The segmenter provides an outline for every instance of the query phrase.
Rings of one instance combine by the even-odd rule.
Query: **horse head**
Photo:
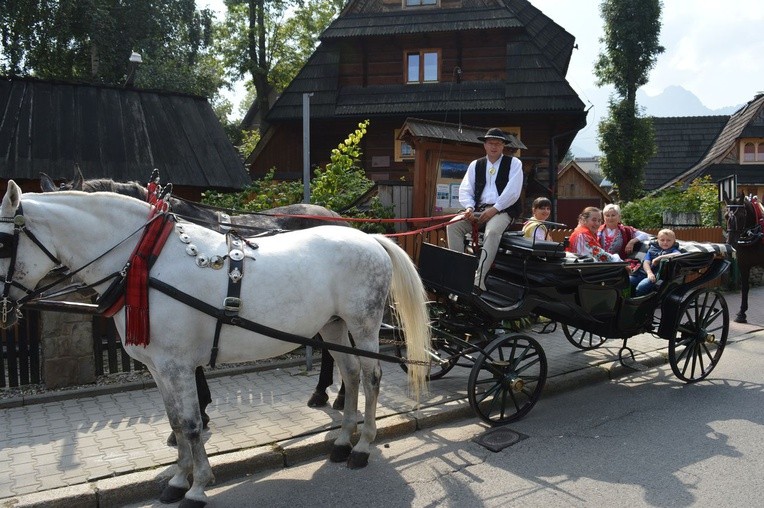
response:
[[[741,194],[726,203],[726,210],[724,214],[727,231],[727,242],[732,245],[739,246],[745,246],[752,245],[759,242],[762,237],[761,227],[757,223],[757,215],[753,207],[753,203],[750,197]]]
[[[32,231],[28,226],[21,204],[22,191],[13,180],[9,180],[6,192],[0,205],[0,273],[5,274],[0,297],[0,328],[8,328],[14,325],[20,317],[19,307],[39,294],[34,289],[42,278],[55,267],[61,265],[60,261]]]

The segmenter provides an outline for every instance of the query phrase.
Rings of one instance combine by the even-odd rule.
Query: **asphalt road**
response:
[[[707,381],[687,386],[674,377],[668,365],[547,398],[524,419],[508,427],[525,439],[496,453],[473,441],[489,429],[472,418],[417,432],[405,438],[375,443],[368,468],[349,471],[344,465],[318,460],[238,479],[209,488],[210,507],[249,506],[288,507],[346,506],[389,507],[600,506],[645,506],[668,507],[703,506],[747,507],[760,505],[764,457],[764,333],[728,345],[719,365]],[[132,507],[167,506],[156,502]]]

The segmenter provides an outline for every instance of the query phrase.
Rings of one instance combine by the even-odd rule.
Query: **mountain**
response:
[[[637,104],[644,109],[644,115],[661,117],[730,115],[739,109],[742,105],[729,106],[713,110],[703,105],[701,101],[691,92],[680,86],[669,86],[656,96],[650,96],[639,89],[637,93]],[[591,157],[600,153],[596,139],[597,127],[603,117],[607,116],[607,107],[612,88],[607,87],[585,90],[580,96],[582,100],[590,106],[589,114],[587,118],[588,125],[578,133],[571,147],[573,154],[578,157]]]

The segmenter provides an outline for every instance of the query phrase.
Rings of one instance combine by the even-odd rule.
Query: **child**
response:
[[[547,228],[544,222],[549,218],[551,211],[551,201],[545,197],[539,197],[534,200],[532,206],[532,218],[525,222],[523,226],[523,233],[525,238],[536,240],[550,240]]]
[[[652,244],[649,249],[642,264],[642,269],[630,277],[632,286],[636,286],[635,297],[643,296],[654,290],[657,278],[653,268],[658,266],[661,260],[681,253],[676,245],[676,237],[674,232],[669,229],[662,229],[657,236],[657,245]]]

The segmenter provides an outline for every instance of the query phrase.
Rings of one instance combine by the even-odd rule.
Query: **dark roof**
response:
[[[87,178],[107,177],[119,181],[145,181],[154,167],[159,169],[163,181],[178,185],[208,188],[239,189],[249,184],[251,180],[239,155],[229,140],[206,98],[184,94],[149,91],[79,83],[70,83],[6,77],[0,79],[0,178],[38,179],[41,171],[55,178],[70,178],[76,163]]]
[[[742,137],[747,136],[744,132],[761,132],[764,128],[764,94],[760,94],[728,118],[721,129],[710,143],[706,143],[707,152],[699,161],[677,175],[676,171],[671,173],[677,176],[666,181],[659,189],[666,188],[678,182],[689,182],[705,174],[718,174],[726,170],[726,174],[719,176],[716,180],[732,174],[738,174],[738,183],[760,183],[764,182],[762,171],[764,164],[737,164],[730,160],[729,155],[734,149],[737,140]],[[755,171],[750,170],[755,167]]]
[[[652,117],[655,134],[655,141],[657,152],[649,161],[644,171],[644,187],[646,191],[653,191],[665,184],[667,180],[693,166],[703,157],[728,121],[729,116],[704,116],[700,117]]]
[[[404,123],[398,138],[410,137],[440,141],[451,141],[469,144],[482,145],[482,143],[477,137],[485,135],[488,128],[456,124],[423,119],[412,118],[408,118]],[[514,134],[506,132],[511,142],[508,146],[515,149],[528,149]]]
[[[582,113],[585,106],[565,78],[575,38],[525,0],[464,0],[459,8],[389,10],[382,0],[352,0],[321,36],[321,44],[298,74],[273,105],[267,116],[269,122],[301,119],[302,113],[302,94],[308,92],[313,94],[310,100],[311,118],[358,117],[369,115],[411,115],[439,113],[447,111],[515,113],[544,112]],[[510,29],[514,35],[508,36],[506,74],[504,80],[489,82],[456,82],[448,77],[441,82],[412,85],[338,86],[341,41],[354,38],[395,36],[413,33],[448,31],[484,30],[489,28]]]

